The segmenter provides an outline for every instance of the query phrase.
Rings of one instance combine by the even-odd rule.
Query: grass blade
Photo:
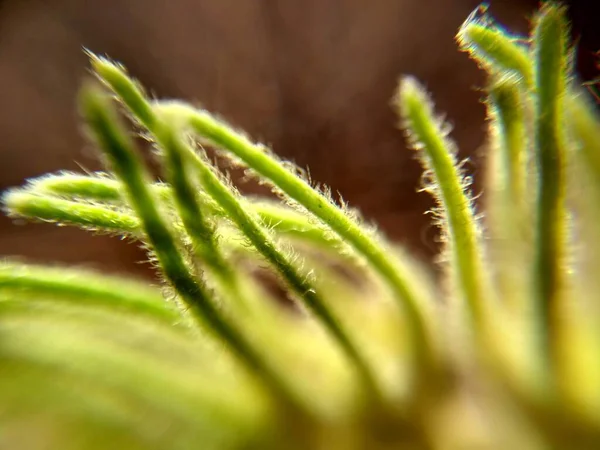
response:
[[[397,99],[397,106],[414,147],[420,150],[422,162],[426,170],[431,170],[435,178],[435,184],[425,188],[431,190],[443,209],[442,231],[447,237],[451,260],[446,269],[452,270],[451,277],[457,281],[457,289],[475,327],[480,327],[483,313],[484,300],[489,301],[489,292],[485,290],[485,276],[479,242],[480,231],[476,220],[471,199],[467,194],[464,178],[457,164],[453,144],[448,141],[439,121],[435,118],[431,102],[424,90],[413,78],[405,77],[400,82]]]
[[[273,391],[279,399],[302,410],[301,404],[280,375],[272,371],[268,364],[248,340],[216,306],[206,288],[194,278],[185,262],[174,238],[161,215],[150,189],[150,184],[142,163],[134,152],[130,141],[122,130],[105,96],[95,88],[88,87],[82,94],[83,109],[86,118],[101,148],[109,159],[113,169],[125,185],[129,201],[142,222],[144,230],[166,278],[177,292],[194,317],[214,332],[215,336],[222,340],[247,367]]]
[[[541,321],[541,345],[550,361],[554,359],[556,332],[560,327],[560,301],[565,285],[565,263],[566,227],[565,192],[566,180],[565,176],[566,158],[562,130],[564,105],[566,94],[568,76],[567,37],[568,30],[563,8],[547,3],[543,7],[536,21],[534,33],[534,52],[536,60],[536,70],[535,153],[539,170],[538,179],[534,274],[537,300]]]

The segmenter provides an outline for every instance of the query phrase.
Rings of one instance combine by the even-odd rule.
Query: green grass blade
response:
[[[25,189],[14,189],[6,192],[2,197],[2,201],[10,216],[27,218],[62,224],[68,224],[90,230],[121,234],[139,235],[140,229],[140,222],[135,216],[100,205],[77,202],[29,192]]]
[[[92,272],[72,269],[25,265],[20,262],[0,262],[0,298],[32,297],[54,299],[81,304],[101,305],[118,310],[130,311],[134,313],[155,317],[174,325],[182,321],[182,314],[164,299],[159,289],[149,287],[145,284],[128,279],[99,275]]]
[[[63,197],[68,200],[95,204],[99,207],[104,207],[103,203],[118,205],[121,212],[125,213],[128,208],[122,183],[102,173],[90,176],[71,173],[48,174],[31,181],[24,191],[45,196]],[[248,203],[248,208],[252,209],[259,216],[265,227],[283,235],[302,239],[310,242],[325,250],[342,249],[344,254],[348,254],[351,250],[339,238],[294,209],[263,199],[251,199]],[[197,194],[207,215],[220,219],[227,217],[223,211],[207,194],[199,190]],[[165,183],[152,183],[151,190],[157,198],[163,201],[168,205],[173,206],[174,202],[172,189],[170,185]]]
[[[419,151],[425,170],[431,170],[435,179],[435,185],[426,187],[432,190],[444,212],[441,232],[446,233],[451,259],[447,267],[452,278],[456,279],[458,292],[476,328],[480,326],[485,301],[489,301],[490,292],[485,290],[485,277],[479,240],[480,231],[473,210],[472,200],[467,193],[464,178],[458,166],[453,145],[447,139],[439,121],[434,115],[432,104],[424,90],[413,78],[405,77],[400,82],[397,99],[397,106],[413,145]]]
[[[70,199],[79,199],[94,202],[101,202],[121,204],[125,204],[126,200],[123,190],[123,185],[107,173],[99,172],[89,175],[85,175],[67,172],[60,172],[55,174],[48,174],[34,179],[30,179],[28,183],[28,188],[32,191],[42,194],[53,195]]]
[[[197,254],[225,284],[235,283],[233,270],[226,262],[218,245],[215,225],[205,212],[205,208],[201,204],[191,177],[188,167],[185,163],[185,157],[178,145],[178,141],[173,134],[171,127],[165,125],[160,127],[160,142],[163,149],[170,181],[173,191],[176,205],[176,209],[189,236]]]
[[[141,86],[128,76],[124,68],[115,64],[107,59],[96,55],[88,51],[87,53],[94,72],[102,83],[106,84],[109,88],[117,94],[117,98],[122,101],[132,110],[133,116],[141,125],[148,129],[153,129],[155,116],[143,90]]]
[[[161,215],[151,191],[148,177],[141,161],[133,149],[133,145],[122,130],[106,97],[95,88],[87,88],[82,95],[82,103],[85,116],[101,148],[108,158],[114,171],[125,185],[129,201],[142,222],[145,233],[167,280],[177,292],[194,317],[204,324],[233,351],[235,355],[253,371],[280,399],[301,408],[296,398],[280,375],[272,371],[268,364],[248,340],[214,303],[211,296],[204,286],[194,278],[185,262],[174,238]]]
[[[565,199],[566,177],[565,173],[566,159],[562,128],[564,121],[563,117],[568,78],[567,34],[568,29],[563,8],[548,3],[543,6],[537,18],[534,31],[534,47],[536,74],[535,143],[535,153],[538,169],[538,188],[535,247],[534,282],[536,287],[537,305],[542,322],[540,329],[543,353],[553,360],[555,332],[559,329],[560,300],[565,284],[565,270],[566,220]]]
[[[263,227],[261,221],[249,211],[233,191],[215,172],[212,167],[179,137],[174,134],[170,138],[176,145],[171,154],[180,153],[192,163],[204,189],[215,201],[252,244],[274,267],[307,308],[324,326],[353,362],[369,391],[379,397],[379,388],[368,364],[338,319],[332,313],[325,300],[316,291],[306,275],[302,274],[294,260],[288,255]],[[163,121],[170,127],[182,131],[181,115],[171,114],[173,110],[161,111],[158,117],[150,117],[154,113],[145,111],[147,102],[142,91],[127,75],[123,70],[107,61],[92,58],[92,63],[97,73],[111,88],[130,110],[155,138],[158,143],[163,146],[161,134],[164,130]]]
[[[527,87],[531,87],[534,83],[534,72],[528,48],[522,44],[524,38],[517,36],[512,36],[499,27],[490,26],[485,17],[474,15],[464,23],[457,34],[457,40],[462,50],[467,52],[477,62],[491,73],[510,71],[522,78]]]
[[[249,212],[236,194],[219,176],[213,168],[185,142],[180,137],[176,143],[177,151],[188,159],[193,166],[205,191],[215,200],[226,213],[228,218],[236,225],[248,240],[258,251],[277,271],[310,312],[320,321],[353,362],[361,375],[370,391],[378,395],[379,388],[369,365],[339,320],[331,311],[326,301],[316,290],[306,275],[302,274],[300,269],[293,259],[261,225],[260,220]]]
[[[531,305],[529,288],[531,281],[530,269],[532,248],[531,229],[533,225],[532,205],[530,192],[533,181],[529,171],[530,147],[529,130],[531,126],[526,119],[526,110],[531,100],[521,88],[519,80],[513,75],[494,77],[489,88],[489,97],[487,103],[490,126],[491,142],[490,156],[487,162],[487,220],[491,239],[489,245],[496,272],[496,285],[501,295],[503,304],[508,306],[513,313],[524,314]]]
[[[508,198],[507,200],[515,205],[521,204],[527,196],[527,183],[528,131],[525,116],[525,110],[528,99],[520,89],[518,80],[511,76],[501,76],[491,82],[488,106],[493,123],[493,133],[496,139],[500,155],[498,171],[497,188],[506,191]]]
[[[227,125],[217,120],[205,111],[200,111],[171,102],[156,104],[159,110],[177,116],[184,123],[188,123],[192,129],[211,144],[223,149],[241,160],[261,178],[274,184],[280,191],[314,215],[339,235],[342,240],[370,263],[374,270],[388,282],[394,293],[395,297],[407,315],[415,358],[419,359],[415,366],[417,370],[434,362],[434,346],[427,325],[431,319],[428,314],[431,307],[422,296],[423,289],[415,281],[409,269],[410,265],[400,264],[395,261],[392,250],[388,249],[343,210],[335,205],[324,195],[314,189],[260,145],[252,143],[243,135],[234,131]]]

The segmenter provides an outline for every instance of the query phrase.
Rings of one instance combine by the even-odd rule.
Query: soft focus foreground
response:
[[[490,134],[485,215],[477,212],[446,124],[436,116],[426,91],[411,77],[402,78],[394,102],[407,135],[424,167],[423,187],[438,201],[433,214],[445,241],[440,263],[444,276],[441,286],[402,250],[362,223],[359,214],[333,199],[326,189],[314,189],[305,174],[206,111],[181,102],[151,100],[120,66],[91,54],[92,68],[105,89],[91,83],[82,90],[81,107],[91,135],[107,165],[107,173],[83,174],[61,173],[34,179],[4,195],[5,206],[11,216],[54,222],[141,241],[164,280],[161,288],[78,270],[30,266],[8,260],[0,265],[0,446],[11,448],[201,448],[206,449],[277,448],[353,449],[418,448],[595,448],[600,446],[600,302],[595,272],[600,190],[600,122],[587,93],[572,76],[567,24],[562,7],[548,2],[535,18],[530,39],[506,34],[480,8],[465,22],[458,35],[459,45],[489,72],[487,95]],[[282,202],[243,197],[205,155],[203,145],[217,148],[221,156],[274,190]],[[113,95],[154,150],[165,182],[153,181],[133,140],[117,115]],[[287,296],[282,302],[260,279],[258,273],[270,273]]]

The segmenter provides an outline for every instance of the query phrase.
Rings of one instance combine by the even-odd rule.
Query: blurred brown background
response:
[[[329,184],[391,236],[426,257],[432,254],[434,233],[422,211],[430,206],[428,195],[415,193],[421,170],[406,147],[389,104],[399,74],[410,72],[425,82],[435,96],[439,111],[445,111],[455,126],[454,137],[459,143],[463,156],[472,156],[471,170],[477,173],[478,153],[484,138],[484,112],[474,87],[482,85],[483,77],[466,55],[459,53],[453,39],[458,27],[479,2],[475,0],[139,0],[104,1],[62,0],[0,0],[0,190],[23,183],[23,179],[62,169],[100,169],[93,150],[82,137],[76,105],[76,93],[87,72],[82,46],[120,61],[157,96],[182,98],[200,103],[257,139],[270,144],[277,153],[309,169],[314,180]],[[141,271],[143,266],[132,264],[144,257],[135,247],[113,238],[90,236],[84,232],[41,224],[16,225],[4,217],[0,218],[0,255],[25,255],[29,260],[87,263],[111,271]],[[592,51],[600,48],[596,11],[599,1],[571,2],[576,36],[580,37],[580,69],[585,79],[595,76]],[[525,33],[535,0],[492,0],[491,13],[510,28]]]

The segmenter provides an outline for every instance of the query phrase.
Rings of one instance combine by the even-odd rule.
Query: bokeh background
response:
[[[481,179],[485,131],[484,111],[476,87],[483,87],[483,76],[465,54],[458,52],[454,40],[455,31],[479,2],[473,0],[205,0],[0,0],[0,190],[22,183],[24,179],[59,170],[100,169],[95,152],[83,136],[76,100],[77,89],[89,74],[82,46],[120,61],[157,96],[187,99],[220,114],[235,126],[246,130],[253,138],[270,144],[276,153],[310,169],[313,180],[329,184],[395,240],[400,241],[427,260],[435,249],[435,232],[423,212],[432,205],[427,195],[417,191],[421,170],[406,147],[389,102],[400,74],[408,73],[419,77],[434,94],[439,111],[445,111],[455,126],[453,136],[461,147],[461,156],[470,158],[469,170]],[[146,266],[134,263],[145,258],[135,246],[114,238],[93,236],[81,231],[44,224],[18,224],[4,217],[0,218],[0,255],[21,255],[32,261],[82,263],[108,271],[144,273]],[[583,80],[597,76],[593,51],[600,49],[599,0],[569,1],[578,45],[578,65]],[[491,0],[491,14],[513,31],[526,32],[536,0]]]

